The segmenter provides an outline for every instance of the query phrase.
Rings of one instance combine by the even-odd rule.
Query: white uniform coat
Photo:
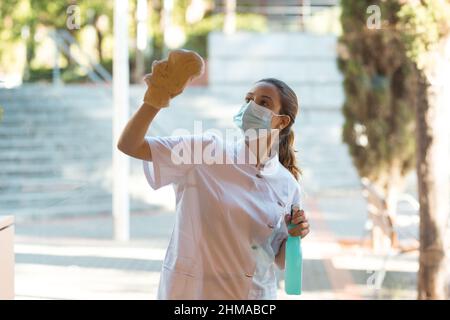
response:
[[[152,161],[143,161],[144,170],[147,181],[154,190],[172,183],[176,194],[176,216],[174,226],[162,268],[157,299],[276,299],[277,288],[274,259],[283,240],[287,238],[288,233],[283,216],[289,212],[291,204],[300,202],[300,191],[299,184],[288,170],[282,166],[276,153],[264,163],[264,167],[258,170],[254,164],[236,164],[236,157],[233,164],[177,164],[172,161],[171,150],[180,143],[191,146],[196,143],[204,147],[213,147],[216,151],[224,151],[224,157],[239,156],[244,152],[249,152],[244,140],[230,144],[214,134],[160,137],[145,136],[151,149]]]

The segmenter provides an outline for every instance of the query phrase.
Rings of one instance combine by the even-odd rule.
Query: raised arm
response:
[[[151,123],[160,109],[154,107],[144,102],[130,119],[124,129],[117,144],[118,149],[129,156],[139,159],[150,161],[152,160],[151,150],[144,138]]]
[[[204,69],[204,61],[198,54],[192,51],[179,49],[171,51],[167,60],[155,61],[152,65],[152,73],[146,76],[145,80],[148,86],[147,92],[145,93],[144,102],[135,114],[131,117],[123,131],[117,145],[118,149],[126,154],[135,158],[144,160],[151,161],[152,157],[150,148],[145,140],[145,135],[151,123],[160,109],[169,106],[169,100],[182,93],[189,81],[203,73]]]

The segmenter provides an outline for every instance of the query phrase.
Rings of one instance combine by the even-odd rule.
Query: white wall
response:
[[[13,237],[14,233],[13,218],[12,216],[0,216],[0,300],[7,299],[14,299],[14,254]]]
[[[231,35],[226,35],[220,32],[211,32],[208,39],[209,78],[211,89],[216,90],[225,90],[230,91],[230,87],[240,88],[236,92],[242,93],[242,89],[251,87],[252,83],[264,77],[274,77],[284,81],[295,90],[303,106],[319,108],[341,108],[344,98],[342,83],[343,78],[337,67],[336,52],[337,38],[333,35],[317,35],[304,33],[286,32],[257,33],[247,32],[241,32]]]

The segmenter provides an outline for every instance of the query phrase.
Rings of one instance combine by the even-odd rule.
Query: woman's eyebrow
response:
[[[265,95],[261,96],[269,99],[273,102],[272,98],[268,96]]]
[[[273,104],[273,100],[270,96],[262,95],[261,97],[267,98],[271,100]],[[247,95],[248,96],[249,95],[253,96],[253,93],[252,92],[248,92]]]

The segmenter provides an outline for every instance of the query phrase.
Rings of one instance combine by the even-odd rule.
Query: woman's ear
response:
[[[291,120],[289,116],[285,115],[282,115],[278,118],[280,118],[278,128],[279,126],[279,130],[283,130],[285,128],[289,125]]]

